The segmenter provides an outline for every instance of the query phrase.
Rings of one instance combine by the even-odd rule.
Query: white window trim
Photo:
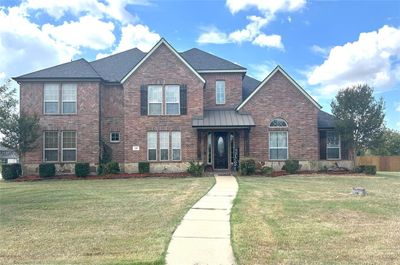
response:
[[[288,135],[288,131],[283,131],[278,130],[274,131],[270,131],[269,133],[268,146],[269,160],[274,161],[284,161],[289,159],[289,148]],[[286,159],[271,159],[271,154],[270,149],[271,151],[270,141],[271,137],[271,133],[275,133],[276,132],[284,132],[286,133],[287,141],[287,147],[285,148],[277,147],[273,147],[273,149],[286,149],[287,151]]]
[[[157,161],[158,159],[158,133],[154,131],[150,131],[148,132],[147,133],[147,161]],[[155,133],[156,137],[156,145],[155,149],[153,148],[149,148],[149,134],[151,133]],[[156,158],[154,160],[150,160],[149,157],[149,150],[156,150]]]
[[[43,86],[43,114],[46,115],[59,115],[60,113],[60,83],[45,83]],[[57,96],[58,94],[57,100],[46,100],[46,99],[45,95],[46,85],[56,85],[57,87]],[[46,104],[47,102],[52,103],[57,103],[57,112],[55,113],[47,113],[46,110]]]
[[[66,115],[76,115],[77,113],[77,93],[78,91],[77,84],[73,83],[65,83],[61,84],[61,93],[60,98],[61,96],[61,102],[60,113]],[[75,97],[76,95],[75,101],[69,100],[65,100],[63,99],[64,89],[64,85],[76,85],[75,88]],[[63,104],[64,103],[72,103],[70,102],[75,103],[75,112],[71,113],[64,113]]]
[[[110,133],[110,143],[119,143],[120,142],[120,132],[118,131],[113,131],[111,132]],[[119,140],[112,140],[112,134],[115,134],[113,133],[118,133],[118,138]]]
[[[341,160],[341,137],[339,133],[334,131],[327,131],[326,140],[326,160],[331,160],[333,161],[337,160]],[[330,132],[334,132],[338,134],[339,138],[339,146],[337,147],[329,147],[331,149],[339,149],[339,157],[337,158],[329,158],[328,156],[328,133]]]
[[[216,105],[222,105],[226,104],[226,87],[225,87],[226,85],[225,80],[216,80],[215,85],[215,99]],[[223,98],[223,102],[218,102],[218,89],[217,84],[218,82],[222,82],[224,83],[223,92],[224,97]]]
[[[171,160],[174,161],[182,161],[182,132],[180,131],[172,131],[171,134]],[[173,134],[175,133],[179,133],[180,147],[179,149],[174,149],[173,146]],[[175,150],[179,150],[180,154],[179,158],[181,159],[174,159],[173,152]]]
[[[161,85],[148,85],[147,92],[147,104],[148,104],[147,108],[147,112],[148,116],[159,116],[164,114],[163,107],[163,86]],[[161,87],[161,102],[155,101],[150,101],[149,98],[149,90],[151,86],[156,87]],[[150,104],[161,104],[161,113],[159,114],[150,114]]]
[[[160,145],[159,149],[160,155],[159,153],[160,161],[169,161],[170,159],[170,133],[167,131],[160,131],[158,134]],[[167,148],[168,149],[162,148],[161,135],[163,134],[167,134],[167,139],[168,143]],[[163,150],[167,150],[167,157],[168,155],[167,159],[162,159],[161,151]]]
[[[60,135],[58,131],[50,130],[45,130],[47,131],[43,131],[43,158],[43,162],[48,163],[52,163],[59,162],[60,159],[59,154],[60,139]],[[46,136],[46,132],[56,132],[57,134],[57,148],[46,148],[45,146]],[[46,158],[45,153],[47,150],[52,151],[56,150],[57,152],[57,160],[53,161],[47,161]]]
[[[77,140],[78,136],[76,131],[70,130],[64,130],[66,131],[61,131],[61,161],[67,163],[72,163],[77,161]],[[64,136],[63,133],[65,132],[75,132],[75,148],[64,148],[63,144],[63,140]],[[74,150],[75,152],[75,160],[68,161],[64,161],[63,152],[65,150]]]
[[[178,85],[165,85],[164,88],[164,96],[165,102],[164,106],[165,110],[165,115],[174,116],[179,116],[180,114],[180,105],[181,107],[180,98],[180,86]],[[178,87],[178,101],[176,102],[167,102],[166,92],[167,88],[168,87],[176,87],[174,86]],[[176,114],[168,114],[167,111],[167,104],[175,104],[178,103],[178,113]]]

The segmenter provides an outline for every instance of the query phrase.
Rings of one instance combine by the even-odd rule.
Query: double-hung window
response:
[[[58,145],[59,141],[58,136],[58,131],[45,131],[44,134],[44,161],[47,162],[54,162],[58,161],[58,150],[59,152]]]
[[[169,132],[161,132],[159,133],[160,143],[160,159],[161,161],[165,161],[169,160]]]
[[[171,133],[172,149],[172,160],[176,161],[181,160],[181,132],[173,132]]]
[[[157,159],[157,132],[148,132],[147,135],[147,141],[148,159],[150,161],[156,161]]]
[[[286,131],[270,131],[269,136],[269,159],[272,160],[284,160],[288,159],[288,132]]]
[[[221,80],[217,80],[216,83],[216,104],[225,104],[225,81]]]
[[[151,85],[149,86],[148,87],[148,115],[162,115],[162,107],[163,97],[162,90],[162,86],[158,85]]]
[[[165,86],[165,105],[166,115],[179,115],[180,113],[180,86],[176,85],[169,85]]]
[[[71,83],[62,84],[62,85],[54,83],[48,83],[44,85],[44,114],[77,114],[77,84]]]
[[[59,112],[59,85],[57,84],[45,84],[44,87],[44,113],[47,114],[58,114]]]
[[[340,137],[338,133],[334,131],[327,131],[327,149],[326,147],[327,153],[327,159],[340,159]]]
[[[65,114],[76,114],[76,109],[77,89],[77,85],[75,84],[63,84],[62,87],[62,113]]]
[[[76,161],[77,144],[76,141],[76,132],[74,131],[63,131],[62,134],[62,161],[65,162],[72,162]]]

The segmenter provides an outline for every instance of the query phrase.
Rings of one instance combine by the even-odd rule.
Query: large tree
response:
[[[337,118],[336,125],[339,132],[340,132],[342,141],[353,151],[353,160],[357,153],[368,149],[372,149],[378,146],[382,139],[381,135],[384,129],[384,103],[382,98],[376,100],[373,95],[373,89],[367,85],[363,85],[358,85],[346,88],[339,91],[335,98],[331,103],[332,111],[333,115]]]
[[[8,81],[1,85],[0,86],[0,127],[2,127],[2,124],[10,118],[16,111],[16,107],[17,101],[15,96],[16,92],[16,90],[12,88],[11,87],[11,80],[8,80]]]
[[[370,150],[371,154],[375,155],[386,156],[396,156],[394,155],[400,156],[400,132],[395,130],[387,129],[385,129],[382,135],[382,143],[377,147]]]

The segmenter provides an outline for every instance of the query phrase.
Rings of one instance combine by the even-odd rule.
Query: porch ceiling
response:
[[[234,110],[205,110],[203,117],[194,117],[192,121],[192,127],[203,128],[221,128],[225,127],[230,128],[242,128],[251,127],[255,126],[254,120],[250,114],[240,113]]]

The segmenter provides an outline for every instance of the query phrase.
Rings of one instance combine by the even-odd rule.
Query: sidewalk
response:
[[[200,265],[231,265],[235,263],[230,240],[230,212],[232,207],[232,203],[236,195],[238,188],[236,180],[233,176],[216,176],[216,183],[214,187],[189,210],[174,233],[167,252],[166,261],[167,265],[191,265],[195,264]]]

